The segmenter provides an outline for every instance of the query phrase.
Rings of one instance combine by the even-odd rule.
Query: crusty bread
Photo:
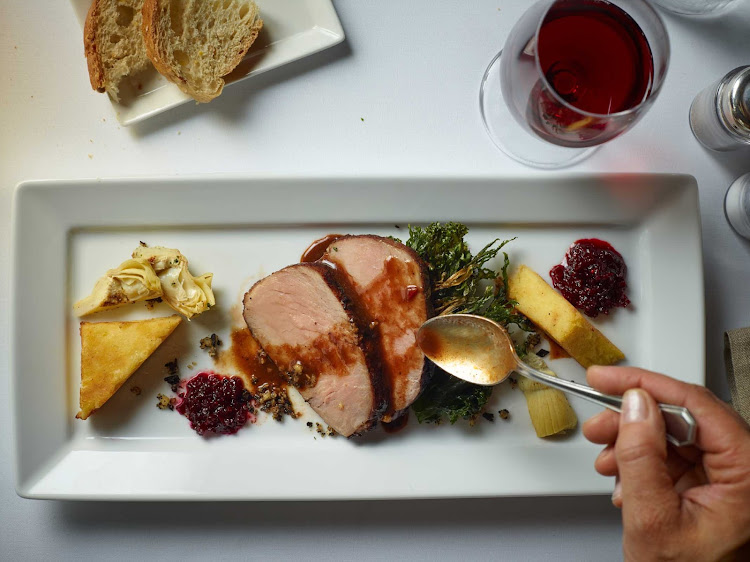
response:
[[[144,0],[143,9],[142,31],[148,57],[159,72],[198,102],[209,102],[220,94],[225,84],[223,77],[230,73],[241,61],[257,37],[263,25],[257,5],[251,0]]]
[[[84,420],[94,411],[101,407],[166,339],[183,320],[177,315],[172,316],[131,322],[81,322],[80,328],[81,342],[81,371],[80,410],[75,417]]]
[[[84,28],[84,46],[92,88],[100,92],[106,91],[114,101],[119,101],[119,89],[122,79],[151,67],[145,48],[141,32],[142,8],[143,0],[93,0],[88,12]]]

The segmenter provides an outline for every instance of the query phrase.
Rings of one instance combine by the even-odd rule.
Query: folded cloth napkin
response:
[[[750,327],[725,332],[725,364],[727,371],[727,376],[731,394],[733,408],[750,424]]]

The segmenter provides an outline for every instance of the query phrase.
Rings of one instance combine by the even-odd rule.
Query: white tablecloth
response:
[[[478,87],[482,73],[528,2],[520,0],[425,0],[335,1],[348,39],[343,45],[231,87],[211,105],[187,104],[132,128],[119,127],[106,96],[90,91],[78,21],[68,2],[1,0],[0,5],[0,261],[0,355],[8,357],[10,206],[13,186],[24,179],[175,175],[217,172],[334,175],[435,175],[524,176],[541,173],[514,163],[496,150],[483,130],[478,111]],[[604,560],[620,558],[620,516],[606,497],[333,503],[237,504],[137,504],[75,503],[22,500],[14,492],[7,361],[0,362],[0,456],[0,560],[246,558],[287,559],[451,559],[467,558]],[[733,178],[750,170],[750,153],[712,154],[703,149],[691,136],[686,113],[694,94],[732,68],[750,62],[750,3],[746,0],[731,13],[708,21],[665,16],[672,41],[672,63],[661,97],[634,130],[604,147],[572,172],[676,172],[693,174],[699,182],[704,234],[708,386],[726,398],[722,348],[722,331],[750,324],[750,244],[734,234],[723,217],[723,194]]]

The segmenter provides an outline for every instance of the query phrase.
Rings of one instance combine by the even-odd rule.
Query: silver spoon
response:
[[[573,394],[617,412],[621,411],[622,397],[602,393],[588,386],[548,375],[523,363],[516,354],[512,341],[506,330],[496,322],[480,316],[464,314],[451,314],[432,318],[423,324],[417,334],[417,343],[427,357],[444,370],[460,379],[479,385],[490,386],[503,382],[514,372],[567,393]],[[659,404],[666,426],[668,441],[676,446],[685,446],[694,444],[697,423],[686,408],[667,404]]]

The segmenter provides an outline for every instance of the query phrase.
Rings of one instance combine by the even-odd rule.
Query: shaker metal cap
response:
[[[750,141],[750,66],[736,68],[727,75],[728,80],[724,83],[722,88],[719,92],[719,106],[723,120],[728,128],[746,142]]]

